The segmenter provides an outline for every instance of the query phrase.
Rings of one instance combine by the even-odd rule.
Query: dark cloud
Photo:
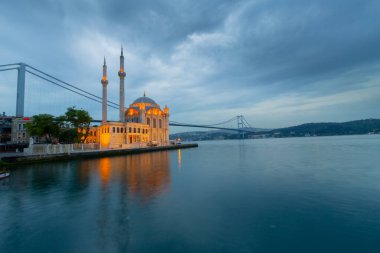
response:
[[[144,89],[158,100],[171,106],[173,116],[179,121],[192,117],[194,122],[228,118],[239,112],[262,122],[261,126],[283,125],[310,120],[308,114],[320,120],[345,120],[359,118],[363,115],[380,117],[373,105],[379,105],[372,96],[380,92],[376,85],[380,79],[380,1],[339,0],[327,1],[274,1],[222,1],[212,0],[198,1],[172,0],[152,1],[123,1],[119,0],[103,1],[24,1],[17,0],[2,2],[0,10],[0,28],[2,32],[0,47],[2,62],[26,61],[79,86],[100,93],[99,74],[102,57],[107,54],[110,64],[110,97],[117,101],[117,69],[118,46],[123,43],[126,49],[127,85],[128,97],[140,95]],[[351,92],[362,88],[361,99],[351,103],[343,98],[352,99]],[[0,72],[0,87],[11,80]],[[296,106],[287,98],[292,98],[301,111],[296,119],[293,114]],[[330,97],[340,101],[339,105],[325,102]],[[361,110],[349,110],[354,105]],[[276,114],[276,109],[286,108]],[[373,87],[365,93],[367,87]],[[99,114],[100,109],[92,113]]]

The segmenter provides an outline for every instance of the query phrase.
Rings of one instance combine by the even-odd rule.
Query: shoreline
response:
[[[11,156],[5,156],[0,158],[0,166],[9,166],[22,165],[34,163],[61,161],[72,159],[93,158],[111,156],[116,156],[134,154],[172,150],[182,149],[189,148],[194,148],[198,147],[198,143],[189,143],[187,144],[183,144],[166,146],[148,147],[141,148],[123,149],[117,149],[89,151],[81,151],[75,152],[68,154],[54,154],[32,155],[24,155],[26,154]]]

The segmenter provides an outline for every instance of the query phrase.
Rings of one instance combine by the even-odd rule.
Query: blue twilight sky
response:
[[[41,0],[31,1],[13,0],[0,2],[0,64],[23,62],[29,64],[96,94],[101,95],[101,70],[104,55],[109,67],[109,99],[118,103],[118,71],[120,44],[124,46],[126,78],[126,105],[145,92],[162,106],[167,105],[171,110],[171,120],[182,122],[208,124],[225,120],[242,113],[253,126],[271,128],[288,126],[308,122],[335,121],[346,121],[365,118],[380,118],[380,1],[360,0],[317,0],[313,1],[295,0],[255,0],[249,1],[197,0],[163,0],[159,1],[93,0],[78,1],[60,0]],[[62,114],[68,106],[73,105],[89,110],[94,118],[101,118],[101,104],[83,101],[74,95],[53,87],[31,75],[27,75],[26,114],[45,113]],[[0,110],[10,114],[15,114],[16,71],[0,72]],[[110,119],[117,119],[117,110],[110,110]]]

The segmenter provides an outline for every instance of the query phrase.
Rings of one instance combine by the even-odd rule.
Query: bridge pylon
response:
[[[23,117],[24,115],[24,109],[25,89],[25,65],[24,63],[20,63],[18,69],[17,89],[16,108],[16,116],[19,117]]]

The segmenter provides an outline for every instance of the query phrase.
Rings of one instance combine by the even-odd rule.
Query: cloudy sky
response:
[[[29,1],[13,0],[0,2],[0,64],[24,62],[86,90],[101,95],[101,70],[104,55],[109,67],[109,99],[118,103],[118,63],[121,43],[124,47],[126,78],[126,105],[145,92],[162,106],[167,105],[171,110],[171,120],[182,122],[209,124],[226,120],[236,115],[243,114],[251,125],[256,127],[275,128],[309,122],[344,121],[367,118],[380,118],[380,1],[362,0],[317,0],[313,1],[295,0],[247,0],[243,1],[203,0],[164,0],[160,1],[94,0],[79,1],[59,0],[43,0]],[[27,74],[26,113],[32,114],[45,112],[62,114],[67,106],[74,105],[89,110],[94,118],[101,118],[101,105],[93,102],[82,101],[77,95],[67,93]],[[1,110],[9,114],[15,114],[16,71],[0,72]],[[117,109],[109,112],[111,118],[117,119]]]

